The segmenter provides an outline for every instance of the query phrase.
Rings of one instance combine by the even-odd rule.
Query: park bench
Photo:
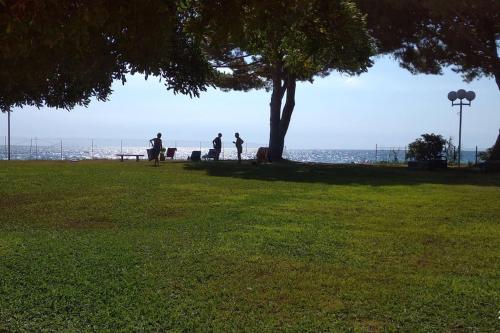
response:
[[[140,158],[144,156],[143,154],[116,154],[117,157],[118,155],[121,159],[121,163],[122,162],[124,161],[124,157],[136,157],[136,161],[138,162]]]
[[[494,161],[486,161],[479,164],[480,169],[481,171],[494,172],[500,172],[500,161],[496,161],[492,160]]]

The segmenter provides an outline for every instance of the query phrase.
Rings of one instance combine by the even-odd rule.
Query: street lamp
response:
[[[448,99],[452,102],[452,106],[460,106],[460,110],[459,113],[460,117],[459,126],[459,135],[458,156],[458,165],[460,168],[461,158],[461,139],[462,117],[462,106],[464,105],[471,106],[471,101],[475,99],[476,95],[472,90],[467,92],[463,89],[456,91],[452,91],[448,93]],[[462,102],[465,98],[469,103]],[[457,103],[453,102],[458,99],[461,100]]]
[[[11,139],[10,122],[10,110],[7,110],[8,118],[8,158],[9,162],[11,158]]]

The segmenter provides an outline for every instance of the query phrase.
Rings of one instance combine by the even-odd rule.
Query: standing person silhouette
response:
[[[154,165],[155,167],[160,165],[159,162],[159,155],[162,148],[162,142],[161,138],[162,134],[160,133],[158,133],[156,138],[154,138],[150,140],[150,144],[153,146],[152,149],[152,155],[150,160],[153,159],[155,160]]]
[[[213,143],[213,147],[215,150],[216,154],[214,159],[218,161],[219,160],[219,156],[221,152],[222,147],[222,143],[221,140],[222,134],[220,133],[218,133],[218,136],[214,139],[212,143]]]
[[[233,142],[236,146],[237,149],[238,163],[242,163],[241,162],[242,144],[245,142],[240,138],[238,131],[235,135],[236,141],[233,141]]]

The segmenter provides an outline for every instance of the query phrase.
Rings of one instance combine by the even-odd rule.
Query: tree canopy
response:
[[[437,0],[415,0],[411,1],[385,0],[374,1],[368,0],[357,0],[362,11],[367,14],[367,22],[370,33],[377,41],[378,52],[384,54],[392,54],[399,60],[402,67],[414,73],[441,74],[443,67],[451,66],[452,70],[462,75],[465,81],[470,81],[480,77],[494,77],[500,90],[500,59],[499,55],[500,41],[500,1],[494,0],[461,0],[455,1]]]
[[[217,69],[226,68],[215,77],[214,84],[223,89],[247,90],[265,88],[272,91],[270,107],[270,135],[269,146],[272,159],[280,159],[283,153],[284,141],[295,104],[296,81],[312,81],[317,76],[322,77],[336,71],[352,75],[364,72],[371,66],[372,44],[365,28],[364,18],[353,2],[336,0],[277,0],[273,1],[253,0],[238,0],[225,2],[199,1],[194,12],[200,15],[193,20],[192,28],[204,34],[204,47],[213,67]],[[286,101],[282,108],[282,98]]]
[[[126,75],[138,73],[147,77],[152,75],[161,78],[167,87],[175,92],[197,96],[211,84],[225,90],[267,89],[271,91],[269,148],[272,159],[282,158],[284,142],[295,105],[296,83],[329,75],[333,71],[355,75],[366,71],[372,64],[370,57],[376,54],[393,54],[401,65],[412,72],[440,74],[443,67],[450,66],[468,81],[482,76],[495,77],[500,89],[500,60],[498,55],[500,35],[500,2],[496,0],[407,0],[233,0],[223,1],[201,0],[0,0],[0,110],[7,111],[14,106],[35,105],[70,109],[77,105],[88,105],[91,99],[106,100],[111,93],[111,85],[114,80],[126,81]]]
[[[197,95],[206,87],[210,73],[210,69],[196,39],[186,33],[183,24],[183,10],[176,1],[144,0],[121,1],[117,0],[69,0],[65,1],[51,0],[0,0],[0,110],[5,111],[14,106],[35,105],[70,109],[77,105],[87,105],[93,97],[103,101],[109,96],[113,80],[125,81],[126,74],[140,73],[146,76],[153,75],[163,79],[168,89],[185,94]]]

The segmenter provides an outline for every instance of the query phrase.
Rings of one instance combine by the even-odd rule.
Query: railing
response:
[[[375,162],[390,163],[405,163],[407,160],[407,146],[397,147],[383,147],[376,145],[375,150]],[[462,148],[461,163],[468,164],[476,164],[482,161],[480,155],[487,149],[475,147],[473,148]],[[443,156],[448,162],[448,164],[458,164],[458,152],[456,147],[453,151],[444,151]]]
[[[377,163],[395,163],[393,164],[403,163],[407,161],[407,146],[389,147],[379,146],[378,143],[375,147],[375,155],[374,162]]]
[[[17,138],[11,138],[11,159],[18,160],[74,160],[97,159],[112,159],[116,158],[116,154],[124,153],[135,154],[146,154],[146,149],[150,147],[149,140],[139,139],[109,139],[41,138],[36,137],[32,138]],[[176,140],[163,140],[163,144],[164,148],[173,147],[177,148],[176,159],[187,159],[193,150],[201,150],[204,155],[212,146],[212,141]],[[230,141],[222,141],[223,147],[221,154],[221,159],[233,159],[237,156],[235,145]],[[266,145],[264,144],[245,142],[243,148],[243,157],[248,158],[255,155],[258,147]],[[8,159],[7,139],[0,149],[0,159]]]
[[[98,159],[115,159],[117,154],[121,153],[138,154],[146,154],[146,149],[150,147],[149,140],[141,139],[125,139],[57,138],[27,138],[13,137],[11,141],[11,159],[18,160],[75,160]],[[325,163],[379,163],[398,164],[406,162],[407,146],[399,146],[389,147],[376,144],[374,149],[301,149],[285,148],[284,157],[294,161]],[[203,156],[212,146],[212,141],[182,140],[167,139],[162,141],[164,147],[173,147],[177,148],[175,159],[186,160],[193,150],[201,150]],[[462,149],[462,163],[466,164],[471,163],[473,164],[480,161],[479,154],[485,149],[466,148]],[[254,159],[258,147],[268,146],[264,143],[244,142],[242,158],[247,159]],[[236,159],[237,154],[233,141],[223,141],[223,147],[220,158],[225,160]],[[0,146],[0,159],[7,160],[7,141],[4,137],[4,144]],[[449,164],[453,163],[452,159],[448,158]]]

